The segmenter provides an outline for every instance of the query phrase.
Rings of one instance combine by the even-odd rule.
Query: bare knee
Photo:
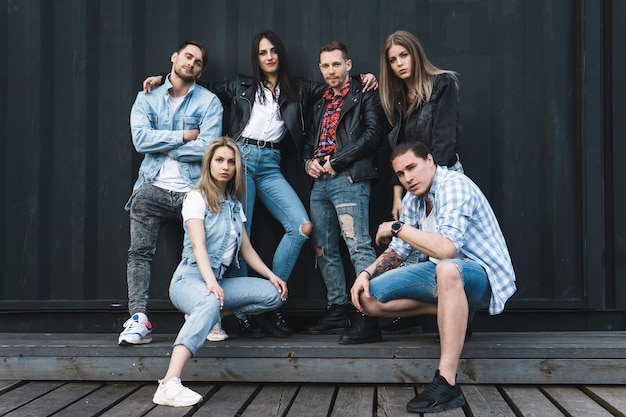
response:
[[[312,228],[312,224],[309,222],[305,222],[300,225],[300,230],[301,234],[307,237],[307,238],[311,236],[313,227]]]
[[[318,257],[320,257],[324,255],[324,249],[321,247],[316,247],[315,250],[315,255]]]
[[[462,286],[461,278],[460,273],[456,265],[452,263],[448,262],[440,262],[436,267],[436,278],[438,290],[440,291],[457,287],[460,285]]]

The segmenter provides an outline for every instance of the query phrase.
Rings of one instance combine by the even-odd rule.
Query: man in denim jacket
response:
[[[186,41],[171,55],[172,69],[164,84],[148,95],[140,91],[131,110],[130,123],[133,143],[136,150],[144,156],[132,194],[125,208],[130,214],[130,245],[128,253],[127,274],[130,319],[126,321],[118,340],[119,345],[151,343],[152,326],[147,317],[147,308],[151,262],[156,250],[157,239],[162,226],[172,220],[182,222],[181,209],[184,196],[196,183],[200,175],[202,158],[209,143],[221,134],[223,108],[218,98],[206,89],[196,84],[196,80],[201,74],[207,62],[207,51],[201,43]]]

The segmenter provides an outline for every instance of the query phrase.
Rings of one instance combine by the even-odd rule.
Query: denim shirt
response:
[[[221,135],[223,108],[217,96],[195,83],[191,85],[180,106],[174,115],[170,118],[170,108],[168,102],[169,90],[172,86],[168,76],[165,83],[148,94],[138,93],[130,115],[130,124],[133,144],[137,152],[145,155],[140,167],[138,178],[133,187],[133,193],[144,182],[152,182],[168,156],[178,162],[181,174],[187,181],[190,187],[195,185],[199,178],[201,170],[201,163],[204,153],[210,142]],[[195,141],[183,142],[183,130],[199,129],[200,133]],[[129,211],[133,198],[132,194],[124,209]]]
[[[222,265],[222,259],[227,246],[230,235],[231,224],[234,224],[237,237],[237,248],[233,258],[237,267],[239,267],[238,256],[242,241],[242,232],[243,224],[240,211],[242,206],[229,195],[228,200],[221,200],[218,213],[214,213],[206,206],[204,221],[206,248],[208,253],[211,266],[214,270]],[[184,235],[182,258],[186,258],[192,262],[196,261],[190,240],[186,223],[183,223]]]

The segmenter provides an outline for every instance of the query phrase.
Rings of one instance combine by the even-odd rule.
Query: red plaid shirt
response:
[[[331,155],[336,151],[336,130],[340,119],[341,111],[343,105],[346,97],[350,89],[350,80],[337,95],[333,95],[333,90],[329,87],[325,92],[322,99],[326,104],[325,110],[322,118],[320,132],[320,138],[318,146],[313,155],[316,158]]]

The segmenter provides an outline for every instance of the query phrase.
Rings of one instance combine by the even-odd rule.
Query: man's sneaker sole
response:
[[[432,413],[444,411],[464,406],[466,404],[464,396],[461,394],[460,396],[456,397],[449,401],[445,403],[438,404],[430,407],[422,408],[411,407],[410,402],[406,406],[406,411],[414,413]]]

